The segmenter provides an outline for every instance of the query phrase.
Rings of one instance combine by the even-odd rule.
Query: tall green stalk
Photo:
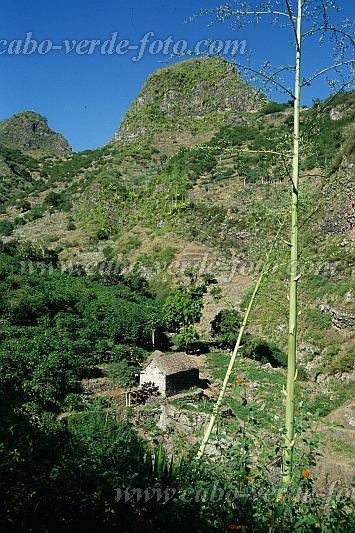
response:
[[[200,459],[204,453],[207,443],[209,439],[219,412],[220,407],[224,398],[229,380],[232,372],[235,361],[242,339],[249,317],[251,311],[255,301],[262,280],[268,270],[270,257],[284,224],[284,221],[280,226],[272,245],[266,256],[263,268],[256,283],[238,335],[238,336],[225,376],[217,401],[214,406],[210,421],[206,430],[196,457],[196,459]]]
[[[243,321],[240,329],[235,347],[229,363],[221,389],[216,403],[213,410],[208,426],[206,430],[196,457],[196,459],[200,459],[204,453],[206,445],[209,439],[219,412],[219,410],[226,392],[227,387],[233,368],[240,345],[251,310],[255,300],[256,295],[265,272],[263,268],[256,284],[251,298]]]
[[[297,288],[299,275],[298,274],[298,193],[299,171],[299,140],[300,106],[300,76],[301,54],[301,34],[302,12],[303,0],[298,0],[298,5],[296,33],[296,53],[295,76],[294,121],[294,135],[292,177],[291,224],[291,246],[290,271],[289,316],[288,355],[286,398],[285,428],[286,432],[282,465],[283,475],[283,483],[289,486],[291,479],[292,471],[294,440],[295,436],[294,419],[295,404],[294,399],[294,393],[296,374],[296,350],[297,328]]]

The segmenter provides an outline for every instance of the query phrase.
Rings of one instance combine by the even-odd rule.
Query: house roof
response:
[[[153,359],[158,358],[165,355],[164,354],[164,353],[159,350],[154,350],[156,351],[152,352],[150,356],[148,357],[143,366],[144,369],[150,364]]]
[[[175,353],[177,354],[165,355],[158,357],[152,359],[148,366],[154,362],[155,365],[165,376],[175,374],[181,372],[198,369],[198,366],[192,358],[183,353]]]

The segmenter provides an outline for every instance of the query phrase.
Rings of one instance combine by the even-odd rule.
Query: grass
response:
[[[329,439],[329,445],[332,451],[339,453],[343,456],[349,457],[350,458],[354,458],[355,456],[355,446],[349,442],[344,441],[340,439],[333,437]]]
[[[307,394],[304,397],[306,409],[312,413],[318,412],[320,416],[324,417],[341,407],[345,402],[354,398],[355,394],[355,381],[341,382],[337,379],[331,377],[327,382],[325,391],[319,391],[312,395]]]
[[[192,397],[189,399],[185,399],[173,400],[173,404],[179,409],[195,412],[201,412],[212,413],[213,407],[214,404],[212,400],[206,399],[202,399],[200,395],[194,394],[193,390],[186,394]]]
[[[266,368],[254,361],[241,357],[236,360],[234,370],[228,388],[227,398],[225,402],[233,411],[236,416],[245,419],[247,411],[242,405],[240,398],[234,395],[234,385],[237,379],[242,377],[249,402],[255,402],[255,419],[260,426],[266,428],[278,428],[283,418],[284,395],[283,390],[286,384],[285,370]],[[329,378],[327,392],[314,392],[318,388],[308,382],[297,381],[296,396],[298,405],[297,409],[300,414],[308,412],[312,414],[317,413],[321,416],[325,416],[340,407],[348,400],[355,396],[355,382],[342,383],[333,378]],[[223,381],[230,356],[224,352],[212,352],[207,355],[208,368],[212,375],[214,380]]]
[[[248,399],[248,403],[255,402],[254,412],[257,423],[266,429],[270,429],[270,427],[279,427],[279,421],[283,418],[283,413],[280,409],[284,399],[282,391],[285,384],[285,375],[284,371],[267,368],[264,368],[259,364],[251,360],[239,357],[237,359],[228,389],[228,393],[225,402],[239,418],[244,419],[247,415],[247,409],[242,404],[240,397],[234,394],[234,387],[236,380],[241,378],[245,384],[246,395]],[[212,374],[214,380],[222,381],[229,361],[229,356],[224,352],[211,352],[207,357],[208,369]]]

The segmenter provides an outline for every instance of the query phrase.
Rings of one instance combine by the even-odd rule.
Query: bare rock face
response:
[[[354,184],[355,162],[355,144],[343,156],[336,171],[326,181],[323,191],[323,196],[325,200],[325,207],[322,228],[327,234],[334,235],[343,234],[354,230],[355,226],[355,201]]]
[[[38,150],[42,149],[51,153],[56,154],[64,153],[72,151],[71,147],[61,133],[57,133],[48,126],[46,118],[38,114],[31,111],[25,111],[14,115],[10,118],[5,120],[0,123],[0,140],[1,144],[5,145],[25,151]]]
[[[194,132],[200,129],[208,130],[217,125],[222,119],[231,122],[239,122],[243,119],[245,114],[257,112],[268,100],[256,89],[243,82],[239,71],[229,62],[221,58],[211,57],[200,59],[189,59],[163,68],[150,75],[137,98],[128,111],[119,129],[112,140],[121,144],[131,144],[149,135],[160,134],[164,131],[171,132],[176,130]]]
[[[321,304],[320,309],[321,313],[325,315],[330,315],[333,326],[340,330],[345,329],[349,331],[355,331],[355,317],[353,312],[352,314],[348,311],[336,309],[325,304]]]

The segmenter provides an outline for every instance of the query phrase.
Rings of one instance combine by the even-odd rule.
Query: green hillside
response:
[[[9,530],[50,531],[193,531],[318,531],[352,531],[352,477],[355,445],[353,423],[355,380],[354,226],[355,91],[342,92],[301,111],[302,146],[299,206],[300,250],[298,363],[296,388],[297,446],[295,477],[289,492],[280,489],[284,390],[288,330],[290,156],[293,123],[292,104],[271,102],[242,80],[238,70],[220,58],[190,59],[158,70],[146,82],[113,139],[102,148],[75,153],[53,131],[42,145],[27,133],[33,120],[43,128],[47,120],[33,113],[23,112],[0,124],[0,280],[0,374],[1,378],[0,493],[5,504],[0,511],[0,523]],[[141,366],[154,350],[191,352],[200,369],[200,384],[164,401],[151,386],[137,387]],[[213,457],[197,463],[194,457],[218,394],[252,290],[277,235],[269,268],[256,299],[208,453]],[[174,488],[177,499],[163,502],[115,499],[117,488]],[[211,493],[223,480],[223,490],[238,491],[237,502],[213,500]],[[323,503],[338,482],[346,491],[329,510]],[[204,501],[183,500],[190,488],[205,495]],[[331,434],[327,422],[342,423]],[[300,492],[310,497],[301,503]],[[182,461],[169,463],[171,455]]]

